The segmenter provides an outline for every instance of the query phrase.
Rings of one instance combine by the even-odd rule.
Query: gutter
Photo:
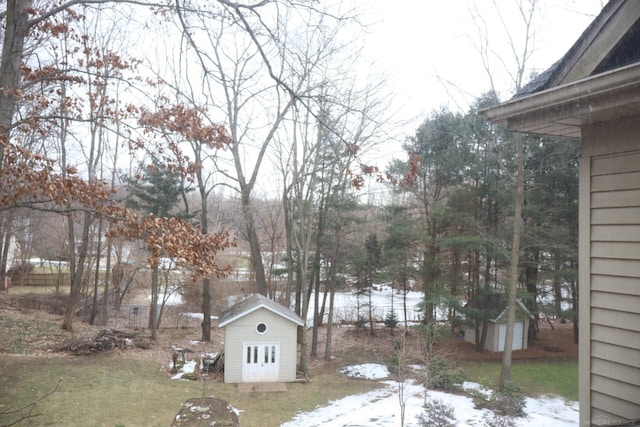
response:
[[[615,91],[628,91],[633,88],[640,88],[640,63],[635,63],[627,66],[543,91],[510,100],[492,107],[480,110],[479,114],[488,121],[496,123],[505,123],[510,119],[531,114],[535,112],[569,104],[589,106],[589,100],[593,100],[602,95],[608,95]]]

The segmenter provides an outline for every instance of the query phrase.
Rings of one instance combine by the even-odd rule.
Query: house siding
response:
[[[580,296],[581,335],[580,340],[580,405],[589,411],[581,411],[581,425],[598,424],[603,425],[640,418],[640,152],[637,148],[640,142],[640,116],[592,125],[583,129],[583,144],[581,164],[581,219],[580,244],[581,251]]]
[[[232,322],[225,326],[225,364],[224,379],[226,383],[242,383],[243,343],[280,343],[279,380],[283,382],[291,382],[296,380],[297,332],[296,324],[264,308],[260,308]],[[261,334],[256,333],[256,325],[262,321],[268,325],[267,333]]]

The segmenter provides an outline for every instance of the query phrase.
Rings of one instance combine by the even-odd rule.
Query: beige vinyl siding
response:
[[[226,325],[225,334],[225,383],[242,383],[243,343],[280,343],[280,356],[279,379],[283,382],[296,381],[297,325],[283,317],[263,308],[260,308]],[[264,334],[257,334],[256,325],[261,322],[268,324],[268,331]]]
[[[589,322],[582,327],[589,327],[589,387],[592,421],[601,418],[611,421],[638,418],[640,414],[640,151],[591,157],[590,167],[589,204],[590,230],[589,251],[590,270],[589,311]]]

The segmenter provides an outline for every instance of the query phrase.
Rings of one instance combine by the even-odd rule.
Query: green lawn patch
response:
[[[512,381],[521,388],[524,393],[530,395],[557,395],[573,401],[578,401],[578,361],[519,361],[512,364]],[[470,380],[483,384],[493,389],[497,388],[501,367],[500,362],[464,362],[463,367]]]
[[[31,357],[5,356],[0,359],[0,412],[12,407],[20,407],[38,398],[54,388],[61,378],[57,391],[38,403],[33,413],[39,415],[31,420],[31,425],[38,426],[52,425],[75,426],[169,426],[180,409],[180,405],[189,398],[207,396],[225,400],[240,411],[240,422],[243,427],[275,427],[290,419],[298,412],[311,410],[330,401],[352,394],[363,393],[380,386],[372,382],[350,380],[337,374],[325,374],[314,377],[306,384],[287,384],[288,392],[264,393],[240,393],[236,385],[202,381],[171,380],[166,374],[166,369],[152,361],[130,358],[116,354],[101,354],[96,356],[39,358]],[[0,425],[7,424],[16,417],[0,416]]]

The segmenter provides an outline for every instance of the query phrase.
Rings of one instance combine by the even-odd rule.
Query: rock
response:
[[[215,398],[194,398],[186,401],[182,406],[182,408],[176,416],[171,426],[176,427],[183,426],[196,427],[225,426],[236,427],[240,426],[236,413],[229,403],[223,400]]]

